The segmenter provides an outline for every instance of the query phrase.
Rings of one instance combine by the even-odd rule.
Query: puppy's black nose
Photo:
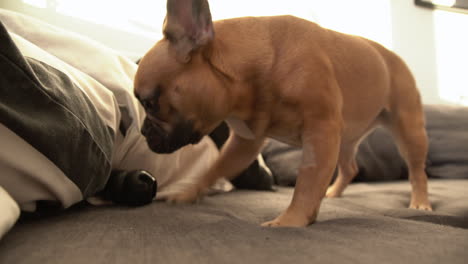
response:
[[[124,171],[118,170],[114,170],[111,174],[107,183],[102,193],[104,198],[112,201],[118,204],[122,204],[134,206],[141,206],[150,203],[155,198],[157,191],[157,181],[151,174],[143,170]]]

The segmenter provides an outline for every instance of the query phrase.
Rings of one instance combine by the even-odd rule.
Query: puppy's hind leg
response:
[[[412,187],[412,193],[411,197],[410,208],[425,210],[432,210],[428,197],[427,176],[425,170],[425,164],[428,147],[427,136],[425,131],[422,111],[410,112],[402,112],[398,111],[391,114],[388,121],[385,126],[390,129],[397,143],[400,153],[406,162],[409,173],[409,177]]]
[[[354,178],[358,172],[358,167],[355,158],[357,144],[353,143],[354,144],[343,145],[340,152],[338,164],[338,175],[333,184],[327,189],[326,196],[328,198],[340,197],[347,186]]]
[[[428,197],[427,176],[425,172],[425,165],[428,148],[428,140],[425,128],[424,114],[421,99],[414,80],[409,70],[402,60],[394,59],[391,68],[392,72],[391,91],[389,108],[381,114],[381,119],[385,127],[389,128],[396,140],[400,153],[406,162],[409,170],[409,177],[412,187],[412,192],[410,208],[425,210],[432,210]]]

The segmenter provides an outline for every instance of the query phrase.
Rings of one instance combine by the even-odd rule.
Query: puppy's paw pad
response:
[[[196,192],[185,192],[181,193],[178,193],[170,195],[166,198],[166,202],[170,204],[191,204],[199,202],[201,198]]]
[[[432,208],[430,204],[411,204],[409,208],[414,209],[426,211],[432,211]]]
[[[278,222],[280,221],[273,220],[272,221],[268,221],[261,224],[261,226],[266,227],[278,227],[282,225]]]
[[[268,227],[305,227],[309,225],[310,223],[305,218],[299,217],[288,217],[281,216],[271,221],[264,222],[261,226]]]
[[[428,211],[432,211],[432,208],[428,198],[427,195],[421,195],[413,194],[412,197],[409,208],[414,209]]]

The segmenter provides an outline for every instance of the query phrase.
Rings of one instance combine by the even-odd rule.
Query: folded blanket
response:
[[[9,194],[0,186],[0,212],[2,212],[0,215],[0,240],[6,232],[12,227],[17,220],[20,214],[20,210],[18,205],[17,204]]]
[[[24,15],[0,9],[0,91],[0,187],[4,188],[23,211],[33,211],[43,206],[65,208],[94,195],[103,189],[112,170],[145,170],[151,173],[159,183],[158,198],[162,198],[189,183],[212,163],[219,153],[213,142],[207,137],[198,144],[185,147],[169,156],[152,153],[140,131],[145,115],[144,110],[133,95],[133,78],[137,67],[135,63],[93,40],[61,29]],[[224,190],[233,188],[223,180],[217,189]]]

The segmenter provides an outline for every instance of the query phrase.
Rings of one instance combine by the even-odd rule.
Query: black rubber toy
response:
[[[143,170],[126,171],[120,170],[113,170],[102,193],[103,198],[112,201],[117,204],[121,204],[133,206],[141,206],[152,202],[156,195],[157,189],[157,181],[151,174]]]

